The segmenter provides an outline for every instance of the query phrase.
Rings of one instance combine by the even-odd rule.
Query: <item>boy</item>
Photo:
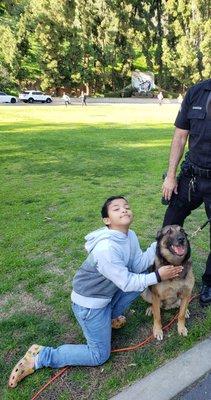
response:
[[[32,345],[25,355],[16,365],[9,378],[9,387],[14,388],[26,376],[32,373],[37,369],[44,367],[60,368],[68,365],[93,366],[101,365],[109,358],[111,350],[111,329],[123,326],[126,322],[125,317],[122,315],[135,298],[149,285],[157,284],[160,280],[172,279],[178,276],[183,267],[174,267],[165,266],[160,268],[159,272],[147,273],[147,268],[154,263],[156,243],[153,243],[144,253],[140,248],[136,234],[129,227],[133,220],[133,214],[126,199],[122,196],[113,196],[106,200],[101,211],[103,221],[106,226],[93,232],[86,236],[87,241],[85,246],[89,255],[75,276],[73,282],[73,290],[71,295],[73,311],[83,331],[87,344],[79,345],[63,345],[55,349],[51,347],[44,347],[37,345]]]
[[[64,101],[64,103],[66,107],[70,104],[71,104],[70,98],[64,91],[62,98]]]

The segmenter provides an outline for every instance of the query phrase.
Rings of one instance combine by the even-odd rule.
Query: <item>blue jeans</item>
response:
[[[35,362],[35,367],[36,369],[44,367],[60,368],[66,366],[95,366],[103,364],[109,358],[111,351],[111,320],[123,314],[129,306],[140,294],[140,292],[132,292],[126,293],[118,290],[110,303],[106,307],[95,309],[86,308],[73,303],[72,308],[76,318],[82,329],[87,342],[86,344],[77,344],[79,345],[69,344],[63,345],[56,348],[48,347],[44,347],[36,357]]]

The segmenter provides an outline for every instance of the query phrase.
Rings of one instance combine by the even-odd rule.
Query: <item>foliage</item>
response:
[[[192,0],[191,2],[187,0],[172,0],[165,2],[164,15],[166,16],[164,25],[165,35],[163,42],[163,59],[166,69],[170,71],[173,78],[180,82],[187,88],[190,84],[190,82],[196,82],[210,77],[211,70],[210,57],[210,35],[210,18],[209,20],[210,6],[206,0]]]
[[[1,37],[0,50],[0,88],[35,88],[50,89],[56,93],[63,87],[70,90],[85,89],[88,93],[117,91],[129,84],[132,69],[138,68],[154,72],[157,85],[165,89],[185,88],[199,80],[210,77],[211,70],[210,55],[210,12],[209,3],[205,0],[168,0],[63,0],[59,1],[53,0],[2,0],[0,6],[0,33]]]

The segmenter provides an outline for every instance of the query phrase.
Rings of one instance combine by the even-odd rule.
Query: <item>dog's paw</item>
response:
[[[162,328],[156,327],[154,327],[153,330],[153,334],[155,338],[159,341],[162,341],[163,339],[163,333]]]
[[[145,315],[148,316],[152,316],[152,308],[150,305],[146,310]]]
[[[183,325],[178,324],[178,334],[182,336],[187,336],[188,335],[188,331],[186,327]]]
[[[186,311],[185,317],[186,319],[190,318],[190,313],[188,309]]]

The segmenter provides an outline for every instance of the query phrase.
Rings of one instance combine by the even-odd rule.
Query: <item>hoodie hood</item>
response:
[[[122,232],[115,230],[110,229],[106,227],[103,227],[92,232],[85,236],[86,243],[85,244],[85,249],[86,249],[88,253],[90,253],[96,245],[98,243],[103,240],[107,239],[111,239],[111,240],[119,243],[122,242],[122,243],[126,241],[128,237],[128,235]]]

